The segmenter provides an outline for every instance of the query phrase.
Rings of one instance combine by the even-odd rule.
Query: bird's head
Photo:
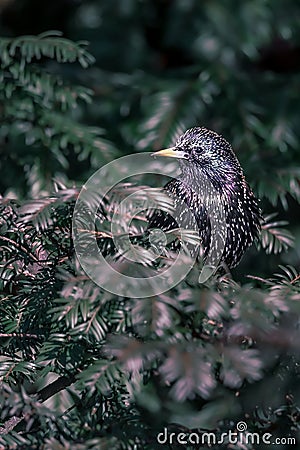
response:
[[[232,180],[233,175],[242,176],[242,169],[234,153],[230,144],[221,136],[215,132],[202,127],[195,127],[187,130],[183,135],[181,135],[173,147],[155,152],[152,156],[163,156],[176,158],[180,160],[181,166],[184,173],[199,171],[203,173],[213,181],[220,183]]]

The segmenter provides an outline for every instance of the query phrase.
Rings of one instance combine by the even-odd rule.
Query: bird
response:
[[[184,220],[188,212],[196,224],[203,253],[202,253],[205,264],[222,265],[227,269],[231,269],[237,266],[245,253],[259,235],[261,227],[261,213],[258,201],[246,180],[241,165],[230,144],[224,137],[217,133],[204,127],[193,127],[184,132],[177,140],[173,147],[153,152],[153,156],[158,157],[177,158],[181,173],[164,186],[164,191],[173,199],[175,211],[177,208],[177,218],[161,210],[155,210],[149,220],[148,230],[159,228],[165,232],[178,227],[180,220],[186,229],[190,226],[192,220]]]

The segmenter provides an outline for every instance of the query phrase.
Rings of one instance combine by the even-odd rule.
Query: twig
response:
[[[70,377],[62,376],[49,385],[48,385],[42,389],[38,392],[38,397],[41,402],[43,402],[57,393],[62,390],[74,383],[75,379],[75,377],[70,375]]]
[[[11,244],[15,247],[19,249],[32,258],[34,262],[40,265],[44,264],[49,265],[50,265],[53,263],[48,261],[42,260],[40,260],[32,253],[25,247],[21,244],[18,243],[11,239],[1,235],[0,240],[7,242]]]
[[[292,280],[291,279],[291,284],[292,284],[299,280],[300,278],[300,274],[298,275]]]
[[[35,334],[25,333],[0,333],[0,338],[14,337],[27,338],[38,339],[42,337]]]

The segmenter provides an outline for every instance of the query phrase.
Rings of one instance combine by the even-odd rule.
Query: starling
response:
[[[215,132],[202,127],[194,127],[186,131],[177,141],[173,147],[155,152],[153,155],[177,158],[180,165],[181,173],[177,179],[172,179],[164,188],[167,194],[173,198],[174,206],[180,206],[180,216],[184,217],[188,208],[195,218],[205,262],[210,255],[215,255],[211,262],[225,263],[229,269],[235,267],[240,261],[245,252],[259,234],[261,217],[258,202],[245,179],[242,168],[229,143],[221,136]],[[167,231],[178,227],[178,221],[170,215],[160,210],[155,210],[149,221],[149,229],[157,228]],[[187,222],[184,228],[188,228]]]

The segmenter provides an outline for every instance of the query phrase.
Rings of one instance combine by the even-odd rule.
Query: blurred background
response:
[[[42,109],[38,112],[36,98],[31,113],[26,110],[23,99],[11,114],[12,103],[3,109],[2,121],[5,125],[0,131],[1,171],[0,190],[2,194],[24,198],[37,197],[50,191],[54,179],[82,183],[101,165],[118,156],[138,151],[151,151],[171,144],[181,132],[190,127],[202,125],[221,133],[231,142],[241,162],[248,180],[259,197],[265,214],[278,213],[276,220],[286,220],[296,237],[296,248],[288,253],[261,259],[261,273],[270,274],[277,263],[297,265],[299,260],[300,140],[299,78],[300,64],[300,3],[296,0],[254,0],[248,1],[226,0],[111,0],[55,0],[42,2],[37,0],[0,0],[0,34],[4,37],[35,35],[51,30],[59,30],[67,39],[88,41],[88,50],[96,59],[87,69],[76,63],[62,63],[53,58],[33,59],[30,65],[58,77],[63,85],[84,86],[93,96],[91,103],[83,101],[64,111],[56,120],[58,127],[67,119],[70,132],[80,125],[83,133],[87,127],[95,127],[102,140],[97,148],[88,138],[76,146],[71,139],[47,142],[39,136],[44,133],[45,120]],[[248,260],[249,267],[255,267],[257,254],[254,249]],[[53,97],[48,106],[51,111],[62,112]],[[45,96],[51,97],[45,86]]]
[[[157,449],[155,434],[165,423],[176,431],[195,429],[233,430],[238,420],[247,421],[249,430],[271,432],[275,436],[299,436],[300,410],[299,308],[300,212],[300,0],[0,0],[0,187],[1,201],[0,354],[1,406],[0,448],[26,449]],[[73,207],[82,185],[97,169],[122,155],[156,150],[171,145],[181,133],[192,126],[205,126],[223,135],[231,143],[268,221],[263,230],[260,250],[252,246],[233,273],[233,279],[208,286],[183,282],[163,295],[144,299],[123,298],[102,290],[82,273],[74,255],[71,227]],[[243,441],[236,449],[254,448]],[[112,204],[102,202],[107,212]],[[285,440],[277,449],[286,450]]]

